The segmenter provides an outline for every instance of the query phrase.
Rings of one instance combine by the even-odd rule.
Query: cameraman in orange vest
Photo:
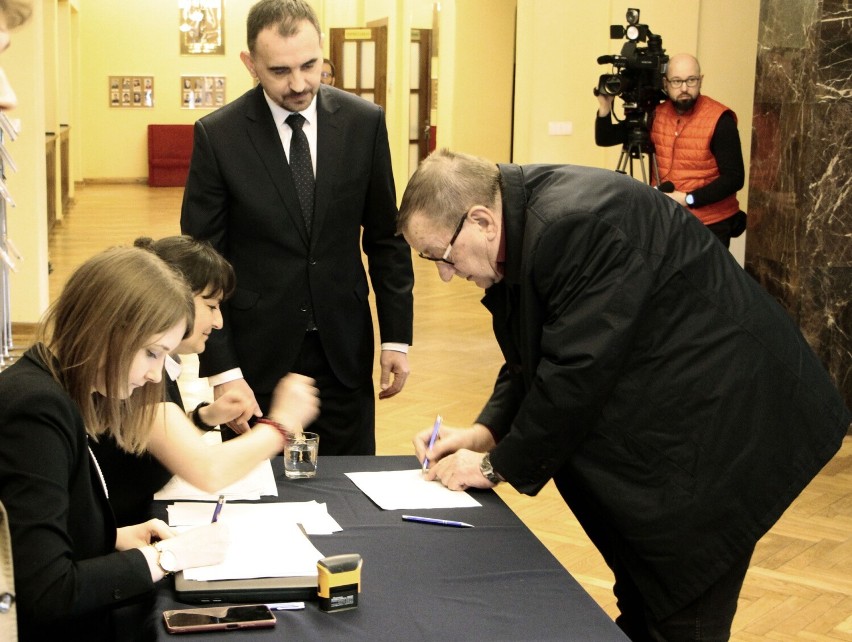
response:
[[[659,171],[659,185],[668,195],[695,215],[729,248],[731,238],[741,235],[746,226],[746,216],[740,207],[735,193],[744,186],[744,167],[736,115],[728,107],[700,93],[703,78],[698,60],[689,54],[677,54],[670,59],[663,82],[669,99],[654,110],[650,132]],[[600,94],[596,125],[596,144],[603,146],[623,144],[628,131],[611,120],[613,96]],[[652,172],[652,185],[656,182]]]

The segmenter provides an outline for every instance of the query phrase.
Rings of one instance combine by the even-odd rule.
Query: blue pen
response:
[[[437,525],[460,528],[472,528],[475,527],[471,524],[459,521],[448,520],[418,516],[402,515],[402,519],[406,521]]]
[[[224,504],[226,500],[225,495],[220,495],[216,504],[212,518],[211,523],[217,523],[218,519]]]
[[[432,449],[437,438],[440,428],[442,424],[442,419],[441,415],[437,415],[436,419],[434,423],[433,428],[430,439],[428,444],[427,451]],[[428,457],[424,457],[423,464],[422,468],[424,473],[428,468],[429,461]]]

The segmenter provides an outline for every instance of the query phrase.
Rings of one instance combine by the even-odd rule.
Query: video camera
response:
[[[611,64],[618,72],[601,75],[594,93],[621,97],[625,103],[625,111],[638,110],[647,114],[653,111],[659,103],[667,99],[662,84],[669,58],[662,46],[662,37],[652,33],[647,25],[639,24],[640,9],[629,8],[626,13],[627,26],[611,25],[610,32],[610,39],[627,39],[619,55],[606,55],[598,57],[597,64]],[[647,41],[647,46],[643,47],[637,44]]]

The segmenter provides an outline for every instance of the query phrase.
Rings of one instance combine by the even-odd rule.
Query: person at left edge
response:
[[[261,409],[266,411],[272,388],[285,372],[295,371],[315,379],[323,411],[311,428],[321,435],[320,454],[373,454],[375,450],[375,402],[372,379],[373,331],[361,250],[366,254],[375,299],[382,345],[380,400],[400,392],[409,373],[407,351],[412,338],[413,282],[410,248],[395,232],[396,200],[384,111],[374,104],[320,82],[323,59],[320,24],[311,6],[302,0],[262,0],[251,7],[247,21],[248,50],[240,56],[259,86],[195,123],[193,152],[181,213],[181,232],[209,242],[233,265],[238,280],[235,295],[223,305],[224,328],[212,336],[200,360],[200,375],[210,377],[215,397],[235,387],[254,395]],[[291,113],[300,113],[306,120],[302,129],[307,137],[315,177],[314,205],[309,223],[302,209],[289,161],[292,130],[286,121]],[[239,433],[248,429],[247,422],[228,424]]]

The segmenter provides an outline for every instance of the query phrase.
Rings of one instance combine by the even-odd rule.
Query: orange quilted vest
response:
[[[677,190],[688,193],[698,189],[718,178],[719,170],[709,146],[718,120],[725,111],[732,111],[724,105],[702,94],[691,112],[682,115],[677,113],[670,100],[656,108],[651,133],[660,174],[660,182],[671,181]],[[732,194],[720,201],[707,205],[689,209],[706,225],[716,223],[737,213],[740,209],[736,195]]]

